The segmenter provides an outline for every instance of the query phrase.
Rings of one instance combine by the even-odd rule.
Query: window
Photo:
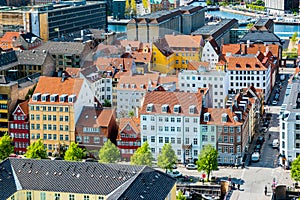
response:
[[[198,156],[198,150],[194,150],[194,156]]]
[[[69,200],[75,200],[75,195],[73,194],[69,194]]]
[[[151,136],[151,140],[150,141],[154,143],[155,143],[155,136]]]
[[[224,142],[228,142],[228,136],[224,136]]]
[[[165,122],[169,122],[169,118],[167,117],[165,117]]]
[[[159,126],[159,131],[163,131],[163,126]]]
[[[202,132],[207,132],[208,131],[208,127],[206,126],[202,126]]]
[[[147,130],[147,126],[145,125],[143,125],[143,130]]]
[[[177,138],[177,144],[181,144],[181,138]]]
[[[163,137],[159,137],[159,143],[163,143]]]
[[[152,121],[155,121],[154,115],[153,117],[152,115],[150,120]]]
[[[145,117],[144,115],[142,118],[143,121],[146,121],[147,119],[146,115]]]
[[[232,136],[230,136],[230,143],[234,143],[234,137]]]
[[[185,127],[185,132],[189,132],[189,127]]]
[[[26,192],[26,200],[32,200],[32,193],[30,192]]]
[[[198,131],[197,127],[194,127],[193,129],[194,133],[197,133]]]
[[[189,144],[189,138],[185,138],[185,144]]]
[[[181,118],[177,118],[177,123],[181,123]]]
[[[208,136],[206,135],[202,135],[202,140],[203,142],[207,142],[208,140]]]
[[[181,132],[181,127],[177,127],[177,132]]]
[[[53,115],[52,120],[55,121],[56,121],[56,115]]]
[[[155,130],[155,126],[151,125],[151,130],[154,131]]]
[[[60,200],[60,194],[59,193],[55,193],[54,196],[55,197],[54,200]]]
[[[173,137],[171,137],[171,143],[174,144],[175,144],[175,138]]]
[[[43,115],[43,120],[47,120],[47,116],[45,115]]]
[[[214,142],[215,140],[215,136],[213,134],[211,137],[211,142]]]
[[[185,118],[185,122],[188,123],[189,123],[189,118]]]
[[[224,133],[228,133],[228,127],[226,126],[224,126]]]
[[[165,128],[166,133],[168,130],[169,132],[169,127],[167,125]]]
[[[197,138],[194,138],[193,140],[193,144],[196,145],[198,145],[198,141]]]
[[[88,195],[84,195],[84,200],[89,200],[90,199]]]
[[[181,154],[181,150],[179,148],[177,151],[177,155],[180,156]]]
[[[60,116],[60,120],[62,123],[63,119],[63,116],[61,114]]]
[[[147,140],[147,136],[143,136],[143,142],[146,142]]]
[[[104,200],[104,197],[100,196],[99,195],[98,200]]]
[[[162,122],[164,120],[162,119],[164,118],[160,117],[158,118],[159,122]]]
[[[69,140],[69,136],[67,135],[65,135],[65,140],[68,141]]]
[[[68,107],[65,107],[65,112],[69,112],[69,111]]]
[[[68,116],[65,116],[65,122],[68,122],[69,120]]]

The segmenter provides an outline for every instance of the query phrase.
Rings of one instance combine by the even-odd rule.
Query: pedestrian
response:
[[[266,197],[267,194],[267,186],[265,186],[265,190],[264,191]]]
[[[269,140],[271,138],[271,134],[269,132]]]
[[[239,191],[240,189],[240,185],[239,183],[237,187],[238,189]]]

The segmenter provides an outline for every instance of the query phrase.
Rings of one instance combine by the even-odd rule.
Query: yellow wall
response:
[[[41,138],[46,145],[47,143],[47,151],[51,152],[55,151],[54,146],[60,144],[70,145],[70,143],[75,141],[75,131],[74,114],[74,110],[73,106],[69,105],[60,105],[42,104],[44,105],[39,104],[30,103],[29,108],[30,130],[31,136],[30,141],[31,143],[36,141],[38,137],[36,137],[39,132]],[[48,124],[52,124],[52,130],[48,130]],[[37,123],[40,125],[40,129],[38,131],[36,128]],[[47,125],[47,129],[43,130],[44,123]],[[52,134],[52,139],[49,139],[48,138],[48,134]],[[63,131],[60,131],[60,125],[63,125]],[[65,131],[65,125],[68,125],[68,131]],[[49,144],[52,144],[52,150],[49,150]],[[66,135],[68,135],[68,141],[64,140]],[[65,116],[68,116],[68,122],[65,121]],[[56,134],[56,140],[53,139],[53,134]],[[43,138],[44,134],[47,134],[47,139]],[[34,129],[31,128],[32,124],[36,125]],[[34,115],[34,120],[31,120],[31,115]],[[37,115],[40,115],[40,120],[37,120]],[[43,115],[46,115],[46,120],[43,120]],[[48,120],[48,115],[51,115],[51,120]],[[60,121],[60,116],[63,116],[63,121]],[[53,125],[56,125],[56,130],[53,130]],[[63,140],[60,140],[60,135],[63,135]],[[42,111],[44,106],[46,107],[46,111]],[[68,108],[68,112],[64,112],[66,107]],[[56,116],[56,121],[53,120],[53,116]],[[48,111],[48,107],[51,107],[51,111]],[[53,107],[56,107],[56,111],[53,111]],[[61,113],[60,108],[63,107],[63,111]],[[39,106],[39,110],[37,110],[37,106]],[[34,107],[34,110],[31,108]],[[34,135],[34,138],[31,137]]]
[[[22,191],[18,191],[7,200],[12,200],[14,197],[14,200],[27,200],[26,197],[27,192],[31,192],[32,200],[42,200],[41,197],[41,193],[45,193],[46,199],[44,200],[54,200],[56,192],[37,191],[32,191],[20,190]],[[104,197],[103,200],[105,200],[108,198],[105,196],[100,195],[82,194],[68,193],[58,192],[59,195],[60,193],[60,200],[69,200],[69,196],[70,194],[74,194],[74,199],[77,200],[84,200],[84,196],[87,195],[89,196],[89,200],[99,200],[99,197]]]
[[[49,37],[48,19],[48,13],[43,13],[45,14],[41,14],[39,15],[40,19],[40,36],[45,42],[48,41]]]
[[[165,199],[166,200],[176,200],[176,185],[175,183],[169,194]]]
[[[199,50],[195,50],[197,51],[176,51],[175,56],[176,54],[176,59],[174,59],[178,61],[178,63],[177,65],[175,61],[175,68],[180,69],[186,69],[188,65],[188,63],[188,62],[192,61],[200,61],[199,54]],[[184,63],[181,62],[184,61]],[[185,61],[189,61],[187,62]]]
[[[175,55],[174,53],[170,55],[167,57],[163,54],[161,52],[154,44],[152,49],[153,53],[152,59],[153,61],[152,68],[154,71],[158,71],[165,74],[171,71],[175,68]]]

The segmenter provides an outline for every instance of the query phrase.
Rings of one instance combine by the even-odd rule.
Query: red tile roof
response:
[[[140,133],[140,118],[134,117],[132,118],[120,118],[119,125],[119,133],[120,133],[125,129],[128,124],[129,124],[132,129],[133,129],[135,133]]]
[[[243,122],[235,121],[233,117],[237,115],[228,108],[204,108],[202,113],[210,113],[210,119],[208,122],[204,122],[203,119],[204,118],[202,114],[201,120],[201,124],[215,125],[222,126],[239,126],[243,124],[241,123]],[[227,122],[222,122],[222,114],[223,114],[226,113],[227,115]]]

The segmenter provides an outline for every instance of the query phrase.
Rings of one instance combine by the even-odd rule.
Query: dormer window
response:
[[[246,64],[246,68],[251,68],[250,64]]]
[[[222,116],[222,122],[225,123],[227,122],[227,117],[229,116],[225,113],[223,113]]]
[[[124,84],[120,84],[120,88],[124,88]]]
[[[235,113],[239,121],[242,120],[242,112],[240,111],[235,111]]]
[[[46,102],[49,96],[49,94],[43,94],[41,97],[41,101],[44,102]]]
[[[236,68],[241,68],[241,65],[240,64],[236,64]]]
[[[207,112],[205,113],[204,114],[204,122],[209,122],[210,120],[210,114],[211,113]]]
[[[37,94],[33,94],[32,99],[32,101],[38,101],[40,99],[41,95],[40,93],[35,93]]]
[[[181,106],[179,105],[175,105],[174,108],[174,113],[180,113],[181,111]]]
[[[146,85],[142,84],[141,83],[140,88],[144,89],[146,87],[144,86]]]
[[[50,102],[56,102],[58,95],[59,94],[54,94],[50,96]]]
[[[129,88],[130,84],[126,84],[126,88]]]
[[[189,114],[195,114],[196,109],[197,108],[193,105],[189,107]]]
[[[76,95],[73,94],[73,95],[68,96],[68,102],[70,103],[74,103],[76,99]]]
[[[167,113],[168,111],[169,105],[165,104],[163,105],[162,106],[162,111],[163,113]]]
[[[153,112],[153,109],[154,105],[152,104],[148,104],[147,107],[146,112]]]
[[[136,88],[136,85],[135,84],[131,84],[131,88]]]
[[[67,98],[67,94],[63,94],[60,96],[60,100],[58,101],[62,102],[65,102]]]
[[[237,116],[235,116],[233,117],[234,121],[238,122],[239,120]]]
[[[259,64],[255,64],[255,68],[260,68]]]

